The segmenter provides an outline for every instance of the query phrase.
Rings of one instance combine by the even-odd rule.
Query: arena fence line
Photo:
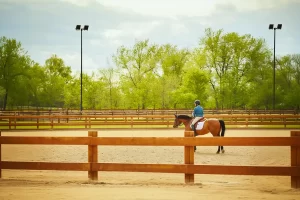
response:
[[[98,180],[98,171],[138,172],[176,173],[183,173],[185,177],[185,183],[194,183],[194,174],[212,174],[235,175],[248,175],[271,176],[291,176],[291,188],[300,188],[300,131],[291,131],[291,137],[225,137],[215,138],[211,137],[201,138],[197,138],[193,137],[193,132],[189,131],[185,131],[185,137],[98,137],[98,131],[88,131],[88,137],[43,137],[21,136],[2,136],[0,131],[0,179],[2,169],[35,170],[56,170],[79,171],[88,171],[88,178],[91,180]],[[291,166],[244,166],[222,165],[194,165],[194,146],[220,146],[291,146]],[[148,164],[102,163],[98,161],[98,152],[97,145],[106,145],[113,146],[117,145],[126,146],[184,146],[184,164]],[[14,144],[49,145],[88,145],[88,163],[69,163],[47,162],[31,162],[1,161],[1,144],[9,145]]]

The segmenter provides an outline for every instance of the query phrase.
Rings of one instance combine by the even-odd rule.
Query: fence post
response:
[[[85,117],[85,128],[87,128],[87,117]]]
[[[291,146],[291,166],[300,166],[300,146]],[[291,176],[291,187],[294,188],[300,188],[300,176]],[[300,137],[300,131],[291,131],[291,137]]]
[[[194,146],[185,146],[184,149],[184,160],[185,164],[194,164]],[[194,183],[194,174],[185,174],[185,183]],[[194,137],[194,132],[192,131],[185,131],[184,133],[184,137]]]
[[[17,121],[15,116],[14,121],[14,129],[16,129],[16,121]]]
[[[51,116],[51,129],[53,129],[53,116]]]
[[[2,177],[2,164],[1,151],[1,142],[0,144],[0,180]],[[1,138],[1,129],[0,131],[0,140]]]
[[[97,163],[98,161],[98,145],[88,145],[88,161],[90,165],[90,171],[88,171],[88,178],[91,180],[98,180],[98,171],[93,171],[93,163]],[[98,136],[97,131],[88,131],[88,136],[91,137],[96,137]]]
[[[9,118],[9,129],[11,129],[11,118]]]

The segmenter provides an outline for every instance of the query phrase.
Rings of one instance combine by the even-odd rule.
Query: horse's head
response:
[[[173,126],[173,128],[177,128],[179,125],[184,124],[185,126],[189,126],[190,123],[193,118],[187,115],[176,115],[175,113],[175,118]]]
[[[179,120],[177,115],[175,113],[175,118],[173,126],[173,128],[178,128],[178,127],[182,122]]]

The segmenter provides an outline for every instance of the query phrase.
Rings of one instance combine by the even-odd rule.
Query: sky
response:
[[[300,16],[300,0],[167,0],[0,0],[0,37],[5,36],[21,42],[23,47],[34,61],[44,65],[46,59],[55,54],[62,58],[67,66],[71,66],[73,73],[80,72],[81,60],[80,31],[75,30],[75,25],[89,25],[89,31],[83,31],[83,73],[90,73],[113,66],[112,57],[121,45],[130,48],[138,41],[149,39],[149,43],[158,44],[170,43],[179,47],[191,49],[198,46],[200,38],[204,36],[204,29],[209,28],[216,30],[223,29],[224,33],[235,32],[242,34],[250,34],[254,37],[265,39],[269,48],[273,50],[274,42],[274,31],[268,29],[269,24],[283,24],[282,30],[276,31],[276,55],[282,55],[300,53],[300,28],[299,24]]]

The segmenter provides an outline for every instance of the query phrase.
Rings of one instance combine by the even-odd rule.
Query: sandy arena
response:
[[[88,172],[56,171],[2,170],[2,179],[0,179],[0,199],[7,200],[24,199],[45,200],[68,199],[77,200],[81,199],[128,200],[170,200],[220,199],[224,200],[243,199],[265,199],[280,200],[284,199],[295,200],[300,200],[300,189],[291,189],[290,182],[290,177],[254,176],[204,175],[195,175],[195,185],[184,185],[184,174],[145,173],[119,172],[99,172],[99,179],[96,183],[88,181]],[[285,166],[290,166],[290,147],[230,147],[225,147],[225,154],[215,154],[217,147],[198,147],[195,156],[195,164],[234,165]],[[184,147],[156,147],[112,146],[98,146],[99,162],[183,164],[184,160]],[[87,162],[87,146],[37,145],[2,145],[2,160],[9,161],[37,161],[60,162]],[[107,137],[111,136],[134,137],[183,137],[183,129],[173,129],[160,131],[154,130],[98,131],[98,136]],[[290,136],[290,130],[227,130],[225,137],[246,136],[266,137],[273,136]],[[2,131],[2,135],[51,136],[87,136],[87,131],[61,131],[25,132],[8,132]],[[211,134],[199,137],[212,137]]]

